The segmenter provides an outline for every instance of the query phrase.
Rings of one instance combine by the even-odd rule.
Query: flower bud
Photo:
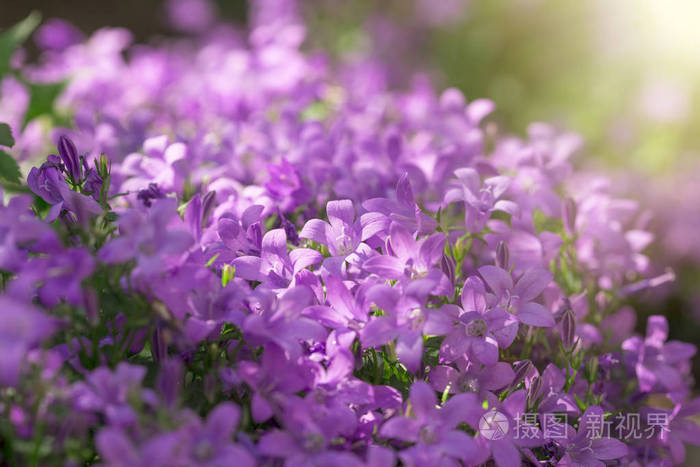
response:
[[[87,173],[84,189],[87,192],[92,195],[92,197],[98,201],[100,201],[102,192],[103,180],[95,170],[90,169]]]
[[[517,363],[514,370],[515,374],[510,387],[512,389],[516,387],[520,382],[522,382],[535,367],[530,360],[524,360]]]
[[[95,162],[96,169],[99,175],[104,179],[108,177],[111,173],[111,162],[105,154],[101,154],[94,162]]]
[[[571,308],[567,308],[562,315],[561,324],[561,338],[564,349],[568,352],[572,350],[575,344],[576,336],[576,321],[574,313]]]
[[[497,246],[496,251],[496,266],[506,270],[509,268],[509,249],[506,243],[502,241],[500,241]]]
[[[208,222],[209,218],[215,207],[216,197],[216,191],[211,191],[206,193],[202,199],[201,218],[201,225],[203,229]]]
[[[441,269],[449,279],[451,284],[454,284],[456,277],[456,265],[454,259],[450,256],[443,253],[440,264]]]
[[[292,245],[298,246],[300,241],[297,230],[294,224],[285,217],[280,210],[278,213],[279,219],[280,217],[281,226],[284,230],[288,240]]]
[[[75,184],[81,183],[83,176],[83,168],[76,146],[70,139],[65,136],[60,136],[58,143],[58,151],[65,168],[66,173],[71,181]]]
[[[541,376],[537,376],[532,379],[529,389],[528,387],[527,400],[528,406],[532,406],[539,396],[543,385]]]

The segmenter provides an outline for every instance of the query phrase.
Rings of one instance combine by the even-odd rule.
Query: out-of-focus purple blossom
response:
[[[0,385],[9,386],[14,386],[18,383],[23,361],[26,357],[28,352],[44,340],[49,338],[56,327],[56,322],[38,310],[31,304],[3,294],[0,298],[0,351],[4,357],[0,361]]]
[[[479,405],[477,409],[468,414],[467,423],[475,429],[479,428],[479,421],[483,415],[495,410],[508,421],[508,431],[496,437],[486,437],[487,433],[478,433],[475,439],[478,453],[474,463],[484,463],[491,457],[498,467],[516,467],[521,465],[523,456],[532,458],[530,448],[541,446],[543,442],[543,434],[539,427],[531,422],[523,419],[527,411],[527,396],[525,390],[518,390],[511,393],[501,402],[492,395],[487,395],[488,408]]]
[[[178,460],[183,464],[201,467],[213,467],[223,465],[240,465],[244,467],[252,467],[256,465],[255,459],[246,449],[233,443],[232,438],[240,419],[240,409],[232,403],[224,402],[218,405],[207,417],[205,423],[197,418],[182,429],[182,440],[186,443],[184,449],[186,453],[184,460]]]
[[[580,465],[601,467],[606,465],[606,461],[622,458],[627,454],[627,446],[621,441],[612,437],[612,433],[605,429],[606,424],[600,425],[604,414],[602,409],[597,406],[590,406],[580,418],[578,430],[575,430],[571,427],[567,426],[565,430],[567,437],[563,438],[560,443],[566,452],[560,461],[560,465],[569,465],[576,466]]]
[[[160,190],[156,183],[149,183],[148,188],[143,189],[138,192],[137,196],[138,200],[142,202],[146,207],[151,207],[153,200],[161,198],[165,196]]]
[[[178,257],[188,249],[192,243],[192,236],[185,230],[184,223],[177,217],[175,200],[171,198],[164,198],[156,201],[146,213],[136,210],[132,210],[123,215],[119,221],[120,236],[109,242],[100,252],[100,259],[110,263],[121,263],[135,258],[137,264],[134,274],[138,276],[149,276],[163,272],[164,267],[177,262]]]
[[[0,414],[8,416],[11,440],[41,446],[33,463],[96,462],[114,466],[265,465],[441,465],[602,464],[661,465],[683,462],[684,443],[697,442],[697,400],[689,400],[691,345],[668,340],[666,321],[653,316],[646,338],[632,337],[636,313],[627,302],[634,294],[673,279],[645,255],[652,238],[640,204],[612,196],[617,189],[607,178],[575,170],[572,161],[582,139],[544,124],[531,124],[525,138],[498,135],[482,124],[495,105],[486,99],[467,100],[459,89],[436,90],[426,74],[412,76],[399,58],[431,24],[458,18],[463,2],[444,2],[403,30],[384,17],[366,23],[378,46],[338,64],[323,55],[303,52],[305,7],[295,0],[257,0],[251,4],[247,30],[223,24],[207,0],[173,0],[167,5],[173,27],[190,35],[134,47],[126,29],[102,29],[83,42],[66,25],[50,22],[36,37],[44,51],[36,65],[14,60],[28,83],[66,82],[54,110],[76,117],[71,129],[47,126],[43,117],[25,124],[30,88],[12,76],[0,83],[0,119],[11,124],[17,143],[11,154],[23,161],[43,156],[57,139],[59,151],[29,173],[28,186],[35,196],[19,194],[0,207],[0,385],[11,386]],[[588,421],[608,412],[617,416],[635,412],[668,418],[671,432],[654,426],[649,442],[593,438],[583,431]],[[478,421],[492,410],[503,414],[511,428],[502,439],[487,438]],[[552,413],[569,417],[564,438],[549,436],[544,423]],[[694,238],[687,222],[674,222],[680,252],[691,251]],[[674,407],[654,407],[667,398]]]
[[[146,368],[129,364],[122,362],[113,372],[107,368],[100,368],[92,372],[84,382],[76,383],[72,389],[72,395],[76,409],[90,413],[102,413],[112,425],[125,428],[136,422],[137,414],[130,404],[130,399],[135,398],[144,402],[154,404],[157,400],[154,392],[141,388],[141,383],[145,375]]]
[[[684,381],[689,371],[688,360],[697,352],[694,345],[677,341],[667,341],[668,335],[668,323],[665,317],[660,315],[655,315],[648,318],[646,338],[642,338],[636,335],[622,342],[623,356],[626,366],[636,375],[640,391],[645,392],[655,391],[661,388],[674,398],[682,397],[688,391]]]
[[[447,205],[459,201],[463,201],[465,205],[465,226],[468,232],[480,232],[485,226],[490,216],[493,211],[503,211],[507,213],[514,213],[518,206],[514,202],[505,200],[498,200],[508,187],[509,179],[504,176],[491,177],[482,182],[478,172],[471,168],[462,168],[455,172],[460,185],[447,191],[443,202]]]
[[[68,22],[57,18],[52,18],[43,23],[37,30],[34,36],[34,40],[39,47],[50,50],[61,51],[79,42],[83,39],[83,34],[74,26]]]
[[[206,31],[213,23],[216,17],[216,11],[214,5],[208,0],[169,0],[167,3],[167,11],[171,24],[177,29],[183,32],[194,33],[200,33]]]

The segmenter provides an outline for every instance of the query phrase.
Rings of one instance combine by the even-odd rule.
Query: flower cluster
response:
[[[488,100],[467,101],[455,88],[438,93],[421,77],[406,91],[392,91],[363,67],[337,70],[322,57],[301,52],[304,29],[290,2],[259,2],[247,37],[224,25],[206,28],[195,38],[128,48],[130,34],[120,29],[102,30],[84,41],[70,34],[46,33],[44,61],[25,70],[33,79],[66,78],[59,105],[73,114],[76,128],[52,128],[58,151],[29,172],[26,192],[14,195],[0,204],[0,457],[9,464],[138,466],[299,465],[479,465],[492,460],[500,467],[533,465],[669,465],[684,462],[684,444],[700,441],[700,399],[691,398],[689,368],[694,346],[670,340],[664,316],[650,317],[645,338],[634,334],[636,317],[627,297],[654,282],[644,250],[651,240],[635,202],[612,197],[605,179],[573,171],[570,158],[579,149],[579,138],[536,123],[525,139],[488,134],[480,123],[494,108]],[[640,417],[646,437],[629,436],[626,430],[591,430],[596,420],[603,425],[636,412]],[[30,126],[13,126],[19,148],[42,146],[39,135]],[[492,420],[504,420],[510,429],[493,436]],[[3,87],[22,86],[9,76]],[[18,105],[16,120],[27,110]]]

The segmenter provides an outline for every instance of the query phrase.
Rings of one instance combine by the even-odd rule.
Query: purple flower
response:
[[[533,326],[552,327],[555,323],[552,313],[543,306],[533,301],[552,281],[553,277],[551,273],[542,269],[531,269],[527,271],[514,283],[510,274],[497,266],[486,265],[479,268],[479,272],[493,294],[487,295],[487,302],[489,306],[499,306],[515,316],[521,323]]]
[[[294,278],[301,270],[321,262],[322,258],[321,254],[314,250],[306,248],[298,248],[288,251],[287,246],[287,236],[284,229],[274,229],[264,235],[262,241],[262,249],[260,257],[252,256],[242,256],[232,260],[236,270],[236,276],[244,279],[261,282],[274,289],[282,289],[294,284]]]
[[[518,329],[517,319],[501,308],[488,308],[484,284],[478,277],[472,276],[466,280],[462,292],[462,308],[455,305],[443,305],[443,311],[450,313],[454,323],[451,331],[446,337],[441,346],[440,353],[440,359],[444,362],[451,362],[465,355],[471,360],[490,366],[497,362],[499,347],[504,349],[510,346],[516,336]]]
[[[379,436],[415,443],[411,447],[400,452],[399,457],[405,465],[440,465],[449,460],[453,462],[460,461],[470,465],[477,457],[477,447],[473,439],[464,432],[456,429],[459,424],[480,411],[480,405],[476,395],[469,393],[456,395],[449,399],[442,407],[438,407],[435,391],[425,382],[419,381],[413,384],[410,391],[410,412],[414,417],[394,416],[385,422],[379,432]]]
[[[529,397],[531,401],[539,400],[538,410],[542,413],[566,413],[570,416],[577,416],[580,412],[574,397],[574,388],[570,389],[568,394],[564,389],[566,382],[566,376],[564,372],[553,364],[548,364],[540,376],[538,384],[531,384],[529,388]]]
[[[649,438],[653,433],[652,443],[659,447],[666,447],[670,452],[670,456],[675,465],[682,465],[686,460],[685,442],[696,446],[700,445],[700,426],[697,422],[697,417],[700,413],[700,398],[696,398],[676,404],[671,410],[667,410],[645,407],[641,415],[645,421],[657,419],[658,425],[644,427],[645,437]],[[649,440],[645,440],[642,446],[648,449]]]
[[[184,218],[185,222],[188,226],[191,234],[197,243],[201,240],[203,231],[206,229],[213,211],[216,205],[216,192],[211,191],[202,196],[198,193],[190,200],[185,209]],[[138,193],[140,197],[141,192]]]
[[[368,296],[386,315],[376,316],[365,325],[361,333],[361,341],[364,347],[374,347],[385,344],[396,339],[396,355],[409,371],[414,372],[419,369],[423,353],[423,335],[443,335],[451,331],[451,321],[449,313],[442,309],[426,307],[427,294],[435,288],[437,281],[429,279],[420,279],[409,284],[403,294],[395,287],[377,285],[368,292]]]
[[[343,281],[336,276],[329,274],[323,278],[326,291],[325,299],[328,305],[314,305],[307,307],[304,311],[304,315],[320,322],[325,326],[342,331],[349,331],[353,333],[362,329],[369,319],[369,304],[366,296],[368,287],[375,285],[369,281],[354,295],[349,291]]]
[[[567,437],[562,439],[560,443],[566,451],[558,465],[577,467],[602,467],[608,464],[605,462],[626,456],[628,449],[624,443],[616,439],[609,437],[610,433],[606,432],[603,428],[605,424],[601,424],[604,413],[600,407],[591,405],[583,414],[579,420],[579,426],[577,431],[570,427],[566,427]]]
[[[249,255],[260,256],[262,243],[262,234],[261,217],[264,207],[260,205],[253,205],[246,208],[239,219],[229,213],[225,213],[219,217],[216,223],[217,234],[220,244],[218,245],[211,245],[209,251],[213,253],[221,253],[226,257],[230,256]]]
[[[184,224],[177,215],[176,208],[176,201],[171,198],[158,199],[146,213],[136,210],[130,210],[119,218],[119,229],[120,235],[112,239],[100,250],[99,255],[102,260],[109,263],[121,263],[132,259],[136,260],[137,266],[133,274],[139,276],[150,276],[163,273],[166,267],[176,262],[179,256],[187,250],[192,243],[192,237],[185,229]]]
[[[47,160],[39,169],[33,167],[28,175],[27,183],[31,191],[53,206],[46,218],[46,222],[53,222],[63,210],[68,210],[81,225],[85,225],[88,219],[102,213],[102,207],[93,199],[70,189],[61,171],[67,170],[64,160],[63,164],[56,155],[50,155]],[[62,151],[66,152],[65,159],[71,163],[69,149],[58,147]],[[82,177],[82,165],[81,172],[74,175]]]
[[[214,467],[224,465],[240,465],[244,467],[256,465],[255,459],[246,449],[232,442],[232,438],[240,419],[240,409],[231,402],[221,402],[208,415],[204,424],[198,417],[180,430],[186,447],[186,460],[180,459],[179,462],[188,465],[200,467]]]
[[[147,403],[156,404],[156,394],[149,390],[141,388],[141,383],[146,373],[146,368],[121,362],[114,372],[104,367],[98,368],[88,375],[85,381],[78,382],[72,387],[71,394],[76,410],[91,413],[99,413],[105,415],[110,424],[121,427],[127,427],[137,421],[137,414],[129,402],[135,396]]]
[[[72,140],[64,135],[60,137],[57,145],[58,149],[59,155],[63,163],[63,167],[68,178],[72,185],[80,185],[84,180],[84,176],[87,171],[87,166],[84,157],[80,156],[79,155],[76,147]]]
[[[82,288],[82,281],[92,274],[95,264],[94,258],[84,249],[72,248],[60,254],[56,254],[30,262],[30,266],[42,272],[40,280],[42,285],[38,287],[38,297],[40,302],[48,306],[54,306],[63,300],[75,306],[79,306],[85,303]]]
[[[398,224],[391,224],[390,234],[386,241],[386,249],[387,255],[375,255],[364,261],[362,266],[366,271],[376,274],[382,278],[394,280],[401,279],[412,280],[425,278],[429,276],[439,278],[440,282],[437,288],[433,291],[432,295],[449,295],[453,290],[447,278],[438,267],[442,257],[446,239],[445,235],[441,233],[436,233],[420,240],[416,241],[411,234]]]
[[[84,190],[90,194],[95,200],[99,201],[101,196],[101,190],[102,190],[104,181],[97,171],[93,169],[89,169],[87,173],[86,180],[84,184]]]
[[[437,223],[432,217],[422,211],[416,204],[413,192],[407,172],[399,178],[396,188],[396,199],[378,198],[369,199],[361,204],[367,212],[361,216],[362,230],[369,233],[376,230],[375,234],[382,236],[388,229],[392,222],[400,225],[410,232],[415,232],[419,235],[426,235],[435,231]]]
[[[0,295],[0,352],[3,356],[0,360],[0,386],[14,386],[18,384],[23,362],[29,351],[51,336],[56,324],[53,320],[42,313],[31,304],[6,295]]]
[[[484,181],[483,186],[478,172],[471,168],[464,168],[454,171],[461,185],[446,192],[443,204],[448,205],[457,201],[463,201],[465,205],[465,227],[467,231],[477,233],[483,230],[490,216],[493,211],[502,211],[513,214],[517,209],[517,204],[513,202],[499,199],[507,189],[509,184],[509,179],[504,176],[491,177]]]
[[[329,201],[326,206],[329,223],[319,219],[312,219],[306,222],[299,236],[327,246],[331,256],[344,259],[356,250],[362,241],[369,237],[369,232],[361,227],[361,220],[355,220],[355,213],[352,201],[348,200],[340,200],[336,201]]]
[[[301,179],[299,171],[284,158],[280,164],[269,164],[267,168],[270,179],[265,185],[272,198],[280,202],[280,208],[284,211],[291,211],[297,206],[305,204],[312,198],[308,186]]]
[[[281,348],[275,345],[267,345],[259,365],[249,361],[244,361],[239,364],[237,371],[241,379],[253,389],[251,408],[253,420],[259,423],[266,421],[276,412],[280,410],[282,404],[289,396],[310,386],[313,380],[313,367],[307,362],[296,360],[291,360],[286,356]]]
[[[120,428],[109,426],[100,430],[96,436],[95,444],[105,466],[112,467],[162,467],[178,465],[182,459],[178,451],[182,444],[181,436],[174,432],[168,432],[155,435],[146,439],[139,438],[133,442],[128,435],[129,431]]]
[[[216,16],[216,11],[214,5],[208,0],[169,0],[167,3],[167,12],[170,21],[175,28],[181,31],[191,33],[198,33],[205,32],[212,24],[215,20]]]
[[[450,395],[469,392],[477,394],[480,400],[484,398],[487,391],[494,392],[511,384],[515,375],[511,365],[505,362],[498,362],[489,366],[471,362],[463,358],[455,361],[455,367],[440,364],[429,372],[429,381],[433,388],[442,394],[446,389]]]
[[[488,409],[479,406],[477,411],[470,412],[467,422],[475,429],[480,429],[480,422],[482,416],[488,412],[495,410],[507,421],[508,429],[498,436],[488,437],[479,431],[476,438],[476,443],[479,449],[478,458],[474,463],[478,464],[487,461],[491,456],[498,467],[517,467],[521,465],[522,454],[532,459],[532,454],[528,448],[537,447],[543,445],[543,436],[538,426],[523,418],[527,412],[526,408],[527,396],[524,390],[518,390],[508,395],[501,403],[494,395],[487,395]]]
[[[139,200],[147,207],[151,207],[153,200],[165,197],[165,196],[161,191],[156,183],[149,183],[148,188],[144,189],[138,191],[137,198]]]
[[[622,343],[623,355],[623,360],[628,368],[636,374],[640,391],[648,392],[660,389],[670,392],[673,397],[678,397],[688,391],[683,379],[688,371],[687,362],[697,352],[694,345],[676,341],[667,341],[668,333],[668,323],[665,317],[660,315],[649,316],[647,327],[647,333],[644,339],[637,336],[629,338]]]
[[[23,269],[28,261],[29,252],[41,253],[45,254],[59,252],[63,250],[57,235],[51,227],[35,216],[31,209],[34,198],[30,195],[23,195],[13,196],[5,207],[2,203],[2,194],[0,191],[0,268],[15,273]]]
[[[42,164],[40,168],[33,167],[28,176],[27,183],[30,189],[38,196],[48,203],[54,205],[62,201],[62,197],[60,187],[67,186],[62,173],[63,165],[59,157],[54,155],[49,155],[46,162]]]
[[[243,325],[243,329],[253,342],[268,342],[276,344],[286,351],[293,358],[300,356],[301,350],[299,342],[303,340],[324,341],[327,335],[326,329],[318,323],[300,315],[303,308],[311,302],[313,296],[311,290],[305,286],[298,286],[287,289],[278,299],[272,292],[259,289],[248,299],[251,313],[246,319]]]
[[[56,18],[52,18],[43,23],[38,29],[35,34],[34,39],[38,46],[43,48],[57,51],[61,51],[79,42],[83,39],[83,35],[79,30],[69,23],[63,20]]]

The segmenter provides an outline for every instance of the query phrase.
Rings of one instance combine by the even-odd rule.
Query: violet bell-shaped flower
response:
[[[523,324],[542,327],[552,327],[555,323],[552,312],[540,304],[533,301],[553,281],[553,276],[550,272],[540,268],[533,268],[524,272],[515,283],[508,272],[496,266],[486,265],[478,269],[479,273],[489,287],[492,292],[486,296],[489,306],[499,306],[514,315]]]
[[[517,210],[517,206],[514,202],[499,199],[507,190],[510,180],[505,176],[497,176],[486,179],[482,184],[480,174],[473,168],[462,168],[454,171],[460,183],[459,187],[449,189],[446,193],[443,200],[444,206],[455,202],[463,201],[465,205],[465,226],[468,232],[478,233],[483,230],[493,211],[503,211],[513,215]]]
[[[668,391],[673,399],[687,393],[687,388],[683,380],[689,372],[688,360],[697,352],[694,345],[673,340],[667,341],[669,331],[666,317],[661,315],[652,315],[648,320],[646,337],[642,338],[638,336],[631,337],[622,343],[623,359],[628,368],[636,374],[640,391],[647,392],[658,390]]]
[[[518,327],[518,319],[500,307],[488,307],[484,283],[477,277],[473,276],[466,279],[461,296],[462,308],[448,304],[442,307],[443,312],[448,313],[454,322],[453,327],[443,342],[440,349],[440,361],[449,363],[465,355],[471,360],[490,366],[495,364],[498,360],[498,348],[504,349],[510,346],[517,335]]]
[[[479,412],[480,404],[475,394],[465,393],[454,396],[439,408],[435,392],[428,384],[422,381],[416,381],[411,387],[410,394],[411,410],[413,417],[395,416],[386,421],[380,429],[379,436],[414,443],[411,447],[400,452],[399,456],[405,465],[450,465],[460,461],[470,466],[477,458],[477,447],[473,439],[463,431],[456,429],[457,425]]]
[[[352,201],[348,200],[339,200],[337,201],[329,201],[326,206],[329,223],[319,219],[310,219],[304,226],[299,236],[327,246],[329,251],[332,256],[346,257],[353,252],[364,238],[360,222],[355,220],[355,213]]]

